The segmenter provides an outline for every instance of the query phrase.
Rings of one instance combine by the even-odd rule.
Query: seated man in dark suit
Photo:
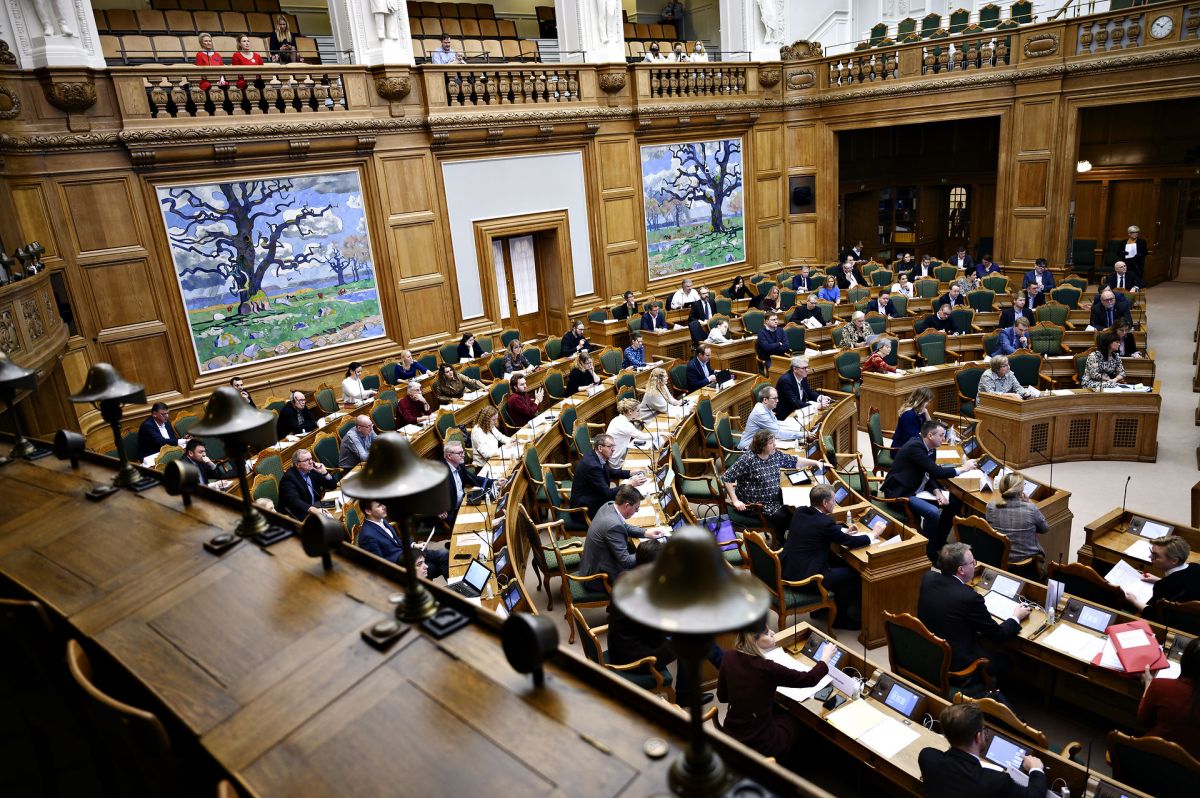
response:
[[[939,306],[947,304],[953,308],[957,307],[966,307],[968,303],[962,288],[958,283],[954,283],[949,287],[948,292],[940,297],[935,303]]]
[[[935,451],[945,441],[946,425],[937,419],[924,422],[918,436],[909,440],[896,453],[893,464],[882,486],[882,491],[887,498],[907,498],[909,507],[923,519],[923,533],[929,542],[927,551],[931,560],[945,541],[957,501],[952,506],[950,497],[936,480],[951,478],[976,467],[976,461],[970,458],[957,468],[937,465]],[[918,497],[917,493],[924,493],[933,499]]]
[[[1172,535],[1151,541],[1151,566],[1163,573],[1162,577],[1147,575],[1142,580],[1153,583],[1153,592],[1150,601],[1144,604],[1129,591],[1125,591],[1127,599],[1141,610],[1142,615],[1155,620],[1156,604],[1160,601],[1183,602],[1200,600],[1200,564],[1193,563],[1189,564],[1190,546],[1183,538]]]
[[[592,440],[593,450],[582,458],[575,466],[570,499],[570,507],[583,507],[587,509],[589,518],[594,520],[602,506],[617,496],[618,488],[612,485],[613,481],[629,479],[632,486],[637,487],[646,481],[646,475],[641,472],[635,475],[628,470],[612,468],[607,464],[615,449],[615,442],[611,435],[605,433],[595,436]]]
[[[689,325],[692,341],[697,342],[703,340],[708,336],[704,325],[714,316],[714,305],[706,287],[700,287],[699,292],[699,300],[691,304],[689,315]]]
[[[251,395],[244,387],[243,378],[234,376],[230,380],[230,384],[242,397],[251,407],[257,407]]]
[[[1003,658],[984,649],[978,641],[979,635],[996,643],[1018,636],[1022,623],[1030,613],[1029,607],[1018,602],[1010,617],[1000,624],[989,614],[983,595],[967,584],[975,577],[976,561],[968,544],[948,543],[940,549],[937,561],[938,570],[923,573],[919,595],[917,616],[933,634],[946,640],[951,650],[950,670],[961,671],[980,658],[990,658],[989,672],[995,677],[1002,669]]]
[[[958,269],[963,270],[969,273],[975,271],[975,263],[972,257],[967,254],[965,247],[960,246],[954,256],[948,259],[948,263]]]
[[[843,261],[850,260],[856,263],[866,261],[864,242],[860,239],[852,246],[848,247],[842,251],[841,258]]]
[[[456,439],[446,440],[443,446],[444,462],[450,472],[450,478],[447,482],[451,503],[451,509],[437,516],[452,530],[460,508],[467,494],[473,488],[488,490],[494,486],[498,489],[503,488],[507,480],[495,480],[472,473],[465,465],[466,456],[462,442]]]
[[[877,298],[869,301],[867,307],[867,313],[875,312],[885,316],[895,318],[899,316],[898,308],[891,301],[891,295],[887,288],[881,289]]]
[[[1024,289],[1027,301],[1026,305],[1031,312],[1037,308],[1045,304],[1048,300],[1048,292],[1044,292],[1041,288],[1040,284],[1035,282],[1030,284]]]
[[[1021,316],[1025,317],[1031,326],[1035,323],[1035,317],[1033,312],[1027,306],[1028,299],[1025,291],[1019,291],[1014,297],[1012,306],[1004,309],[1001,313],[998,326],[1000,328],[1005,328],[1012,327],[1015,323],[1016,316]]]
[[[933,329],[941,331],[949,335],[956,335],[959,331],[951,315],[951,306],[947,304],[941,304],[936,313],[926,317],[925,330]]]
[[[615,490],[614,498],[599,506],[588,528],[579,570],[580,576],[588,576],[603,572],[612,579],[624,571],[632,569],[636,563],[635,558],[630,549],[630,538],[656,538],[662,535],[662,530],[640,528],[627,523],[628,519],[638,512],[642,499],[641,493],[634,487],[623,485]]]
[[[918,757],[925,798],[1042,798],[1047,795],[1047,779],[1042,761],[1031,755],[1024,756],[1021,766],[1028,774],[1028,786],[1019,786],[1004,768],[981,759],[989,736],[984,727],[982,712],[976,704],[969,702],[949,706],[940,713],[939,722],[943,733],[951,747],[943,752],[932,746],[922,749]]]
[[[313,431],[317,428],[317,424],[307,409],[305,394],[301,391],[294,391],[291,395],[291,401],[280,410],[277,422],[277,437],[281,440],[291,435],[303,435]]]
[[[715,373],[709,363],[711,356],[711,347],[703,344],[696,348],[696,355],[688,362],[686,370],[686,384],[689,393],[705,387],[715,386],[716,382]]]
[[[563,357],[572,356],[582,351],[591,351],[594,347],[586,340],[584,325],[583,321],[577,321],[572,325],[571,329],[562,336],[562,341],[561,354]]]
[[[803,323],[810,318],[815,318],[819,323],[824,324],[824,319],[819,308],[817,295],[815,293],[809,295],[804,303],[797,303],[788,322]]]
[[[190,438],[184,446],[184,457],[198,469],[201,485],[210,485],[216,489],[222,489],[226,483],[219,480],[220,472],[218,466],[208,457],[205,444],[197,438]]]
[[[788,345],[786,333],[780,328],[777,314],[771,313],[767,315],[763,328],[758,333],[755,349],[760,360],[769,361],[773,355],[786,355],[788,351]]]
[[[1028,289],[1031,284],[1038,283],[1042,293],[1047,294],[1055,287],[1055,281],[1052,273],[1048,271],[1048,261],[1044,258],[1038,258],[1035,262],[1035,268],[1024,275],[1022,282],[1022,288]]]
[[[809,266],[805,264],[800,266],[800,272],[792,276],[791,285],[792,290],[802,293],[812,292],[818,290],[821,286],[822,281],[817,277],[811,274]]]
[[[299,520],[304,520],[309,513],[329,516],[329,512],[319,506],[325,492],[335,487],[337,482],[320,461],[316,461],[308,449],[299,449],[292,456],[292,468],[285,472],[279,487],[279,504],[282,511]]]
[[[923,255],[919,263],[914,263],[912,268],[909,274],[911,282],[915,284],[919,279],[934,277],[932,259],[930,255]]]
[[[1101,290],[1097,299],[1091,307],[1089,326],[1097,330],[1111,329],[1116,323],[1123,319],[1127,320],[1132,327],[1130,306],[1128,300],[1111,289],[1106,287]]]
[[[641,320],[641,330],[665,330],[669,328],[667,320],[658,303],[652,303],[642,315]]]
[[[387,508],[382,502],[371,500],[363,500],[360,505],[364,519],[357,540],[357,545],[365,551],[400,565],[404,565],[404,554],[401,535],[395,530],[387,519]],[[423,554],[426,560],[427,574],[429,578],[448,577],[449,551],[442,547],[426,551],[423,543],[412,543],[414,559]]]
[[[837,271],[835,275],[838,287],[844,291],[855,286],[861,286],[865,287],[867,284],[865,279],[854,260],[847,258],[844,262],[841,270]]]
[[[612,309],[613,318],[624,321],[629,319],[631,316],[639,314],[637,303],[634,298],[634,292],[630,291],[626,291],[623,296],[624,303]]]
[[[833,627],[856,630],[861,628],[861,586],[857,571],[844,564],[830,565],[830,548],[833,543],[851,549],[871,545],[886,528],[886,522],[881,522],[878,528],[860,534],[858,529],[843,527],[832,515],[837,508],[833,488],[828,485],[815,485],[809,494],[810,506],[798,508],[793,516],[784,545],[782,559],[782,578],[791,581],[800,581],[816,574],[822,574],[824,586],[833,592],[837,610]]]
[[[1103,284],[1107,288],[1136,292],[1140,291],[1143,286],[1139,278],[1129,272],[1127,265],[1124,261],[1120,260],[1114,263],[1114,272],[1108,275]]]
[[[822,405],[830,404],[832,400],[827,396],[818,394],[808,383],[809,359],[800,355],[791,359],[789,372],[781,376],[775,385],[780,399],[775,410],[777,419],[784,420],[798,409],[812,402],[816,402]]]
[[[138,457],[143,460],[158,453],[164,445],[178,446],[179,438],[170,422],[168,406],[164,403],[158,402],[151,407],[151,414],[141,425],[138,432]]]

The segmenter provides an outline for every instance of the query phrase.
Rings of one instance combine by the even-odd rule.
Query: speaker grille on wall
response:
[[[789,181],[789,213],[794,214],[815,213],[815,176],[809,175],[807,176],[792,176]]]

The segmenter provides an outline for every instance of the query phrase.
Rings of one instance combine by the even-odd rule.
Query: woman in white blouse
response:
[[[473,464],[477,467],[481,468],[487,464],[488,459],[501,453],[501,447],[512,443],[513,439],[499,431],[499,414],[496,408],[490,405],[484,407],[477,416],[475,425],[471,432],[471,438],[473,450]]]
[[[607,427],[606,433],[613,437],[614,449],[608,461],[609,466],[613,468],[621,468],[632,440],[652,440],[651,434],[640,429],[634,424],[634,418],[638,412],[640,405],[635,399],[623,399],[617,403],[617,414]]]
[[[364,387],[362,383],[363,368],[360,362],[352,362],[348,367],[345,377],[342,383],[342,404],[349,406],[355,406],[363,403],[375,397],[376,391]]]
[[[726,344],[731,340],[728,337],[729,324],[727,320],[721,319],[710,331],[705,343]]]
[[[914,288],[912,283],[910,282],[907,274],[901,273],[896,283],[892,285],[891,292],[894,295],[903,295],[910,299],[914,298]]]
[[[681,406],[684,402],[673,397],[667,385],[667,374],[665,370],[660,368],[655,368],[650,375],[639,408],[639,416],[645,423],[657,415],[668,413],[671,406]]]

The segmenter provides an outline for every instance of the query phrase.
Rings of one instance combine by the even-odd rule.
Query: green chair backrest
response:
[[[543,384],[548,395],[554,399],[562,399],[565,395],[565,383],[561,372],[555,371],[551,371],[546,377]]]
[[[887,317],[877,312],[871,312],[866,315],[865,319],[866,323],[870,326],[874,334],[878,335],[882,335],[886,329]]]
[[[537,482],[544,482],[543,472],[539,456],[535,447],[531,446],[526,448],[524,455],[524,461],[527,473],[531,479]]]
[[[806,328],[798,324],[788,324],[784,329],[788,342],[788,347],[791,352],[799,353],[803,353],[806,347],[805,342],[805,332]]]
[[[697,404],[697,417],[703,430],[715,430],[715,418],[710,399],[706,397],[700,400]]]
[[[581,458],[592,451],[592,444],[589,429],[586,423],[577,421],[574,426],[573,435],[576,450]]]
[[[615,348],[604,351],[600,356],[601,365],[604,371],[609,374],[616,374],[620,371],[623,360],[623,355],[620,350]]]
[[[823,451],[829,463],[836,463],[837,459],[837,448],[833,434],[825,433],[820,436],[820,440]]]
[[[1039,379],[1039,374],[1043,356],[1036,354],[1011,354],[1009,358],[1009,363],[1015,378],[1024,386],[1037,387]]]
[[[414,359],[429,371],[436,372],[437,368],[437,356],[432,353],[426,353]]]
[[[720,445],[725,449],[731,450],[736,449],[736,442],[733,437],[731,425],[728,416],[724,415],[717,418],[715,431]]]
[[[908,17],[899,22],[897,25],[897,35],[900,40],[903,40],[903,37],[916,31],[917,22],[914,18]]]
[[[873,46],[877,45],[882,39],[886,37],[888,32],[887,25],[881,22],[873,25],[870,31],[869,44]]]
[[[1044,304],[1035,309],[1035,320],[1038,322],[1047,321],[1064,328],[1070,311],[1069,307],[1058,302],[1052,301]]]
[[[1113,777],[1149,795],[1162,796],[1181,796],[1189,794],[1195,789],[1200,770],[1193,764],[1184,764],[1190,758],[1182,747],[1170,742],[1164,747],[1160,741],[1156,747],[1172,748],[1176,758],[1149,749],[1155,744],[1143,739],[1130,739],[1117,732],[1109,734],[1108,751],[1113,767]]]
[[[1082,294],[1082,290],[1070,285],[1064,285],[1056,288],[1051,291],[1051,299],[1055,302],[1061,303],[1069,308],[1077,308]]]
[[[1072,243],[1072,259],[1073,263],[1076,268],[1089,268],[1094,266],[1096,262],[1095,248],[1097,243],[1096,239],[1074,239]],[[1082,286],[1086,289],[1086,285]]]
[[[220,461],[225,460],[227,456],[224,444],[222,440],[218,438],[200,438],[205,444],[209,458],[215,461]]]
[[[818,301],[817,308],[821,315],[823,324],[827,325],[832,322],[834,313],[834,304],[827,301],[821,300]]]
[[[551,361],[558,360],[561,356],[561,338],[557,337],[550,337],[547,341],[545,345],[547,356]]]
[[[981,288],[967,293],[967,299],[968,305],[976,311],[981,313],[992,312],[994,303],[995,292],[989,289]]]
[[[345,437],[348,431],[356,426],[356,418],[346,418],[339,426],[337,432],[339,440]]]
[[[778,590],[779,582],[779,562],[763,544],[760,537],[756,534],[751,533],[745,537],[745,548],[749,556],[751,570],[752,574],[764,584],[773,595]]]
[[[175,447],[160,455],[155,465],[160,469],[165,468],[166,465],[173,461],[181,458],[185,452],[182,448]]]
[[[443,413],[437,417],[435,424],[436,429],[444,439],[447,434],[448,430],[457,425],[454,413]]]
[[[504,378],[504,357],[495,357],[490,360],[488,366],[489,370],[493,376],[493,378],[499,380]]]
[[[1087,281],[1085,278],[1077,276],[1071,276],[1063,279],[1063,286],[1071,286],[1080,290],[1082,292],[1087,290]]]
[[[257,486],[252,489],[252,499],[256,501],[262,498],[266,498],[270,500],[273,506],[278,507],[279,502],[278,489],[278,481],[274,476],[270,476],[270,478],[259,481]]]
[[[940,14],[931,13],[922,18],[921,23],[921,30],[920,32],[921,38],[928,38],[940,28],[942,19]]]
[[[344,523],[348,538],[355,527],[357,527],[361,521],[360,515],[357,509],[357,505],[353,503],[345,504]]]
[[[890,287],[895,281],[895,276],[893,271],[889,269],[878,268],[871,272],[869,279],[872,285],[876,287]]]
[[[893,294],[891,297],[891,304],[895,307],[898,314],[901,317],[908,316],[908,311],[907,304],[909,300],[907,296],[900,294]]]
[[[688,391],[686,373],[687,368],[686,364],[678,364],[671,367],[669,371],[670,381],[675,388],[681,391]]]
[[[885,624],[888,628],[890,654],[900,675],[910,674],[915,676],[927,686],[940,689],[942,670],[946,665],[943,650],[911,629],[893,623],[885,618]]]
[[[379,374],[365,374],[361,381],[364,388],[373,391],[378,391],[381,387],[381,380]]]
[[[582,613],[572,606],[575,624],[580,627],[578,636],[586,657],[592,662],[602,666],[604,662],[604,653],[601,649],[598,640],[587,623]]]
[[[984,28],[988,29],[995,28],[999,23],[1001,11],[1000,7],[992,2],[979,8],[978,12],[979,18],[979,24]]]
[[[969,24],[969,11],[963,8],[959,8],[951,13],[949,18],[950,22],[949,27],[949,32],[953,34],[961,32]]]
[[[530,346],[524,349],[522,353],[533,367],[540,366],[542,362],[542,352],[538,348]]]
[[[933,273],[940,283],[948,283],[952,282],[956,279],[958,272],[957,268],[948,264],[938,266],[933,269]]]
[[[987,335],[983,339],[984,354],[990,356],[996,353],[999,345],[1000,334],[998,330],[997,332]]]
[[[331,414],[337,412],[338,408],[338,403],[336,398],[332,389],[328,388],[322,388],[316,392],[315,398],[318,406],[325,414]]]
[[[460,361],[457,349],[458,345],[454,343],[443,344],[439,349],[439,352],[442,362],[453,365],[457,365]]]
[[[943,332],[934,330],[926,330],[920,334],[916,340],[921,357],[926,365],[941,365],[945,363],[946,345],[947,336]]]
[[[918,280],[915,286],[915,290],[916,296],[925,299],[933,299],[937,297],[939,293],[939,283],[937,279],[923,278]]]
[[[173,425],[176,432],[179,436],[186,436],[189,432],[192,426],[200,420],[199,416],[190,415],[184,415],[176,419]]]
[[[983,287],[994,292],[996,294],[1003,294],[1007,295],[1009,291],[1009,282],[1007,277],[997,274],[992,274],[982,278],[981,283]]]
[[[841,352],[835,359],[836,369],[843,380],[850,382],[858,382],[861,378],[861,359],[856,351]]]
[[[971,332],[974,321],[975,309],[969,308],[955,307],[951,312],[951,319],[953,320],[957,330],[964,332]]]
[[[1029,24],[1032,20],[1032,11],[1033,5],[1030,0],[1019,0],[1010,6],[1010,17],[1015,21],[1021,24]],[[1120,7],[1115,3],[1110,3],[1110,10]]]
[[[128,459],[132,462],[138,462],[143,458],[139,457],[138,442],[138,431],[135,430],[124,434],[121,438],[121,445]]]
[[[884,440],[882,432],[881,416],[878,410],[872,408],[872,412],[869,413],[868,424],[869,439],[874,446],[878,448],[884,448]]]
[[[1043,326],[1039,324],[1030,329],[1029,337],[1031,350],[1041,355],[1056,355],[1063,354],[1061,344],[1064,331],[1062,327],[1054,326]]]
[[[985,370],[982,366],[970,366],[961,369],[956,373],[955,378],[956,386],[960,394],[972,401],[977,401],[979,384]]]
[[[381,374],[385,382],[390,385],[396,385],[399,381],[395,371],[400,366],[398,362],[393,361],[384,364],[381,368]]]
[[[333,469],[338,469],[339,453],[338,441],[333,436],[323,436],[316,441],[313,447],[313,453],[316,458],[328,468]]]
[[[395,413],[394,409],[391,405],[384,403],[375,405],[371,412],[371,417],[374,424],[380,431],[394,431],[396,427]]]
[[[503,400],[510,392],[510,387],[508,382],[503,380],[495,383],[489,388],[489,397],[494,406],[499,406]]]
[[[847,290],[844,295],[846,301],[850,303],[856,303],[866,298],[870,298],[870,289],[864,286],[856,286]]]
[[[749,310],[742,316],[743,325],[747,333],[753,335],[757,335],[764,325],[766,314],[760,310]]]
[[[633,388],[636,392],[636,379],[634,375],[629,373],[623,373],[618,376],[615,385],[615,389],[619,391],[625,388]]]
[[[519,330],[513,329],[507,329],[502,332],[500,336],[502,347],[507,347],[512,340],[520,340],[520,334]]]
[[[602,322],[608,319],[608,311],[602,310],[594,310],[588,313],[587,317],[589,321],[595,321]]]
[[[727,299],[715,299],[714,306],[715,314],[723,315],[723,316],[728,317],[732,315],[732,300],[725,298]]]
[[[271,453],[260,456],[256,461],[254,467],[254,473],[261,475],[272,475],[278,480],[283,480],[284,472],[281,457],[276,453]]]
[[[482,381],[481,370],[478,365],[471,365],[463,368],[460,373],[464,376],[476,381]]]
[[[1083,376],[1086,369],[1086,362],[1088,357],[1094,349],[1094,347],[1082,353],[1074,355],[1073,359],[1075,367],[1076,379],[1077,384],[1082,385]]]
[[[780,297],[780,310],[788,310],[794,307],[797,295],[797,292],[790,289],[781,290]]]

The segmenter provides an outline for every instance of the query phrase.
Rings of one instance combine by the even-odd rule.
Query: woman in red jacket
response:
[[[1146,729],[1146,736],[1157,736],[1180,745],[1194,758],[1200,759],[1200,660],[1200,637],[1189,642],[1182,655],[1178,679],[1154,678],[1147,671],[1143,676],[1146,686],[1138,711],[1138,723]]]
[[[221,65],[225,64],[221,54],[215,51],[213,45],[213,39],[210,33],[203,32],[198,35],[200,49],[195,56],[194,63],[198,66]],[[201,80],[199,84],[200,88],[207,92],[211,85],[211,82],[207,80]]]
[[[262,66],[264,62],[260,54],[252,50],[250,38],[248,35],[241,35],[238,40],[238,49],[233,55],[231,61],[232,65],[247,65]],[[246,80],[240,75],[235,85],[240,89],[245,89],[247,84]]]
[[[882,339],[875,343],[875,350],[870,357],[865,360],[861,366],[861,370],[865,372],[880,372],[887,373],[896,372],[896,368],[887,363],[886,359],[891,353],[892,345],[890,339]]]
[[[528,392],[526,379],[523,375],[510,379],[510,393],[507,400],[508,406],[508,414],[513,424],[520,428],[538,415],[538,407],[544,396],[543,388],[539,387],[532,395]]]
[[[775,706],[775,694],[778,687],[810,687],[818,683],[828,672],[827,662],[838,651],[835,645],[826,645],[820,661],[809,671],[801,672],[766,658],[763,652],[775,647],[775,638],[766,626],[765,619],[758,629],[739,631],[734,649],[725,653],[718,676],[717,698],[729,705],[723,725],[724,732],[765,756],[774,757],[782,763],[800,735],[801,721]]]

